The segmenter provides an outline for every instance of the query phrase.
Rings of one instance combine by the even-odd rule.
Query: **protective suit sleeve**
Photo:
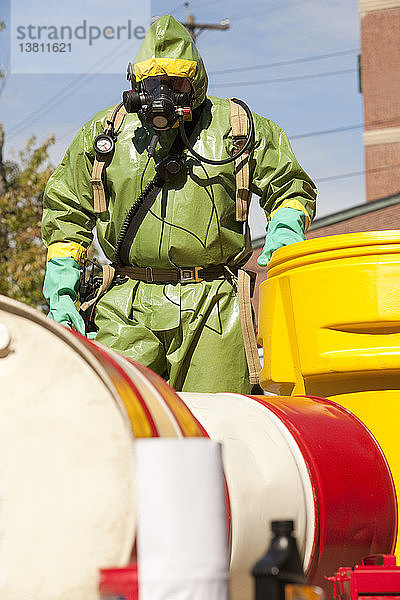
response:
[[[47,262],[46,273],[44,282],[43,293],[50,306],[50,311],[48,316],[58,323],[71,327],[83,335],[85,335],[85,326],[82,318],[75,307],[79,281],[82,270],[82,266],[76,262],[73,258],[67,257],[53,258]]]
[[[257,261],[260,266],[266,266],[275,250],[286,245],[304,240],[305,216],[301,210],[290,208],[281,208],[275,212],[268,224],[265,244],[262,252]]]
[[[92,143],[95,132],[91,132],[92,127],[88,124],[82,128],[69,147],[61,163],[50,177],[45,190],[43,201],[42,236],[46,246],[61,242],[68,243],[75,243],[87,248],[92,240],[92,231],[95,221],[95,216],[93,212],[93,195],[91,183],[91,177],[94,154]]]
[[[315,214],[316,190],[315,185],[299,164],[292,150],[285,132],[273,122],[269,120],[254,114],[255,134],[255,145],[252,160],[252,180],[251,191],[260,197],[260,204],[265,211],[268,221],[277,209],[290,208],[304,212],[306,230]]]

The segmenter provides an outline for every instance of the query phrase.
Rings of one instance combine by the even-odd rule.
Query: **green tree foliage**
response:
[[[7,73],[6,73],[5,69],[0,69],[0,80],[5,79]],[[0,32],[1,32],[6,28],[5,23],[4,21],[0,21]],[[4,81],[3,81],[1,86],[0,87],[0,95],[4,87]]]
[[[48,150],[55,138],[51,137],[40,145],[34,136],[26,144],[25,148],[19,154],[19,160],[15,162],[8,161],[2,162],[0,146],[0,293],[40,309],[46,309],[46,304],[42,295],[42,287],[45,270],[46,250],[41,239],[42,193],[53,168],[48,161]],[[2,129],[0,124],[0,143],[2,147]]]

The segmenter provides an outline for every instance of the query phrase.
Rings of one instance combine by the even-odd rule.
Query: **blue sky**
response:
[[[231,29],[227,31],[207,31],[199,36],[197,45],[204,59],[210,80],[209,94],[224,97],[236,96],[246,101],[254,111],[273,120],[285,129],[290,138],[298,160],[317,183],[319,191],[318,217],[365,202],[364,174],[340,177],[365,170],[361,126],[363,122],[362,97],[358,90],[357,56],[359,47],[359,18],[356,0],[249,0],[245,3],[235,0],[191,0],[190,10],[199,22],[215,22],[230,18]],[[5,158],[13,158],[33,133],[41,140],[54,133],[57,141],[51,152],[51,160],[56,165],[79,127],[98,110],[119,101],[122,91],[126,89],[125,64],[134,58],[128,41],[115,56],[115,60],[124,65],[120,74],[96,74],[92,72],[80,74],[8,75],[0,99],[0,117],[6,132]],[[184,2],[152,0],[151,15],[171,14],[180,20],[184,19]],[[96,18],[103,12],[110,15],[110,7],[115,5],[124,10],[132,8],[134,14],[137,0],[96,0]],[[253,211],[251,221],[255,237],[261,236],[264,228],[263,217],[258,210]],[[7,34],[1,32],[0,62],[7,66]],[[6,0],[0,0],[0,19],[8,19]],[[348,127],[349,129],[328,134],[319,133]],[[292,64],[274,66],[270,64],[285,61]],[[238,71],[218,73],[229,69],[243,69]],[[337,56],[315,58],[329,53]],[[312,59],[301,62],[291,62],[299,59]]]

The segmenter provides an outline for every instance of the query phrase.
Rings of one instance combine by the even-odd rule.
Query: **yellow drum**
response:
[[[400,411],[400,231],[396,230],[332,236],[299,243],[278,250],[271,260],[267,280],[261,285],[260,298],[259,337],[264,349],[264,365],[261,375],[263,388],[282,394],[301,394],[321,396],[333,400],[351,410],[373,433],[383,450],[392,472],[398,496],[400,487],[400,446],[397,440]]]

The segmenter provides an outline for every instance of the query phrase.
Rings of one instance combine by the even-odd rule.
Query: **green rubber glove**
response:
[[[273,216],[267,225],[265,245],[262,252],[257,261],[260,266],[266,266],[271,258],[273,252],[279,248],[305,239],[304,230],[305,215],[302,211],[291,208],[280,208]]]
[[[67,257],[60,258],[52,258],[47,263],[46,272],[43,289],[44,296],[49,303],[50,307],[49,317],[55,321],[61,324],[74,329],[85,336],[85,326],[82,318],[75,306],[75,302],[77,299],[77,290],[82,268],[73,258]]]

